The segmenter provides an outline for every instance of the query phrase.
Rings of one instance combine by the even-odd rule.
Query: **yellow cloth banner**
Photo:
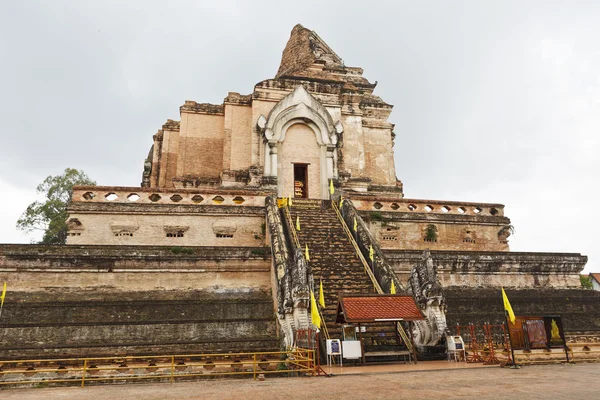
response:
[[[340,195],[339,209],[341,210],[342,208],[343,203],[343,199]]]
[[[320,329],[321,325],[321,319],[319,314],[317,305],[315,299],[314,293],[311,289],[311,321],[313,325]]]
[[[354,219],[353,228],[354,232],[357,232],[357,221],[355,216]]]
[[[390,294],[396,294],[396,290],[394,281],[392,280],[390,291]]]
[[[300,223],[299,216],[297,216],[296,221],[296,230],[298,231],[302,230],[301,229]]]
[[[6,282],[4,282],[3,287],[2,295],[0,297],[1,300],[0,307],[2,307],[5,299],[6,293],[6,289],[7,287]]]
[[[288,206],[291,207],[292,207],[292,199],[291,195],[289,195],[288,200]]]
[[[329,191],[330,189],[330,194],[333,195],[335,191],[333,183],[333,181],[334,180],[330,179],[330,184]]]
[[[310,261],[309,250],[307,244],[305,244],[305,257],[307,261]]]
[[[323,308],[327,307],[326,306],[325,303],[323,287],[322,282],[322,280],[320,280],[319,291],[320,289],[319,296],[319,305]]]
[[[502,296],[503,298],[504,308],[508,313],[509,318],[512,324],[514,325],[516,319],[513,310],[506,294],[503,288],[502,289]]]
[[[372,262],[373,260],[374,262],[374,251],[372,247],[372,245],[370,245],[369,256]]]

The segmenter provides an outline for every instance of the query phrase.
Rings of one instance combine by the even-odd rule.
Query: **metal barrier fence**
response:
[[[504,325],[485,324],[481,325],[470,324],[465,326],[456,325],[456,335],[462,336],[466,347],[466,362],[472,362],[497,363],[510,362],[508,337]],[[538,364],[563,363],[567,361],[564,348],[552,348],[550,349],[533,349],[527,350],[519,349],[514,351],[515,363],[523,365]],[[567,349],[569,357],[569,362],[600,362],[600,343],[594,334],[582,342],[567,340]]]
[[[173,381],[178,378],[190,377],[243,376],[252,375],[255,380],[259,374],[303,373],[315,376],[316,372],[315,355],[314,350],[308,349],[297,348],[284,352],[269,352],[177,355],[76,358],[33,360],[16,360],[0,361],[0,385],[68,383],[80,383],[83,388],[86,383],[104,381],[128,381],[148,379]]]

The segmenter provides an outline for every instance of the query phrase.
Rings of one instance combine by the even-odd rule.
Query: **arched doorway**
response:
[[[309,125],[302,123],[295,123],[288,128],[285,134],[285,139],[279,144],[279,162],[277,174],[278,178],[278,187],[280,187],[280,196],[288,197],[289,196],[304,198],[323,198],[321,173],[322,146],[318,144],[313,130]]]

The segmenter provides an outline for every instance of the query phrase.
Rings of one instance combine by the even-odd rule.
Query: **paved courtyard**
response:
[[[386,372],[380,369],[373,372],[366,370],[358,374],[344,374],[331,377],[276,378],[268,377],[264,382],[249,380],[223,380],[152,384],[110,385],[106,386],[28,389],[13,389],[0,391],[0,396],[3,400],[100,399],[237,399],[286,399],[398,399],[407,398],[413,400],[428,399],[557,399],[595,400],[600,398],[600,364],[579,364],[575,365],[553,365],[527,366],[517,370],[499,367],[423,370],[404,372]]]

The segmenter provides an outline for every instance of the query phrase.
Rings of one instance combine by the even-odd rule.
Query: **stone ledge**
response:
[[[102,345],[90,344],[82,345],[73,344],[48,348],[30,347],[19,347],[3,350],[3,360],[40,359],[74,357],[98,357],[131,355],[190,354],[255,351],[279,351],[280,347],[279,340],[274,337],[251,337],[243,340],[225,340],[176,342],[148,343],[135,344],[109,343]]]
[[[476,251],[462,251],[440,250],[432,250],[431,254],[434,260],[443,258],[450,259],[456,259],[457,256],[470,257],[496,257],[519,259],[552,258],[552,257],[565,258],[572,258],[573,261],[582,262],[587,262],[587,256],[576,253],[559,253],[537,252],[498,252]],[[387,258],[404,258],[419,259],[422,257],[423,251],[421,250],[383,250]]]
[[[184,112],[201,114],[216,115],[224,116],[224,108],[223,104],[217,105],[218,104],[202,103],[198,103],[194,101],[190,100],[186,100],[184,104],[180,108],[180,112]]]
[[[407,212],[371,210],[367,211],[358,209],[360,216],[367,221],[371,220],[371,214],[375,212],[380,214],[381,218],[378,222],[415,221],[440,222],[472,223],[479,224],[485,224],[502,226],[510,224],[510,219],[503,216],[477,215],[450,214],[432,213]]]
[[[227,189],[206,189],[184,188],[179,189],[175,188],[160,188],[138,187],[116,186],[101,186],[79,185],[73,186],[73,191],[103,191],[107,192],[112,191],[142,192],[147,193],[157,193],[159,194],[164,193],[175,194],[179,193],[194,194],[198,194],[202,195],[207,194],[234,195],[240,195],[267,196],[271,194],[269,192],[252,189],[237,189],[233,190]]]
[[[44,259],[68,258],[109,260],[130,261],[160,260],[171,261],[232,260],[269,260],[271,256],[270,248],[264,247],[204,247],[194,246],[190,247],[168,246],[85,245],[64,245],[60,246],[46,245],[0,244],[0,267],[7,265],[5,260],[14,259],[31,259],[41,264]],[[193,252],[187,255],[185,251]]]
[[[66,327],[95,327],[99,329],[103,327],[126,326],[153,325],[174,325],[197,324],[230,323],[234,323],[242,321],[252,323],[269,322],[273,322],[273,317],[264,317],[262,318],[246,318],[242,319],[238,318],[207,319],[170,320],[145,320],[141,321],[137,320],[128,323],[120,321],[110,322],[70,322],[58,321],[55,323],[38,323],[12,324],[4,323],[0,325],[3,329],[14,328],[32,328],[57,327],[61,328]]]
[[[543,253],[521,252],[447,251],[438,251],[432,250],[431,254],[440,274],[458,275],[471,274],[527,274],[532,276],[551,275],[578,275],[585,266],[588,257],[577,253]],[[422,258],[422,250],[383,250],[384,255],[393,266],[396,273],[408,273],[401,268],[417,264]]]

